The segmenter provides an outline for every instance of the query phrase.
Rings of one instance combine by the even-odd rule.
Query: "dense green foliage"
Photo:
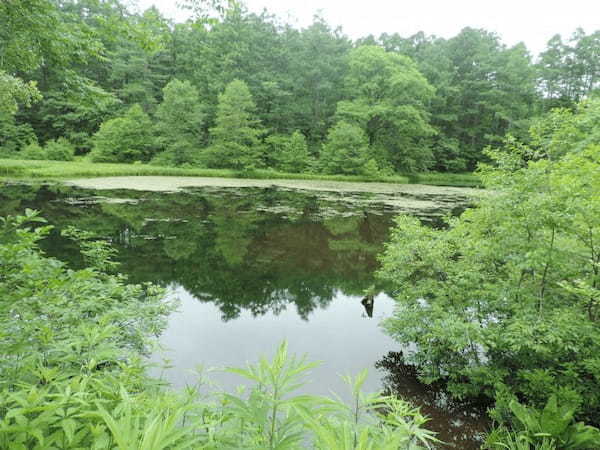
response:
[[[163,88],[163,101],[158,107],[155,114],[156,121],[155,130],[158,145],[162,151],[158,160],[177,166],[186,163],[192,163],[198,157],[194,155],[203,140],[203,130],[202,126],[204,119],[203,107],[200,101],[197,89],[187,81],[181,81],[174,79]]]
[[[341,121],[331,128],[328,134],[327,140],[324,145],[319,163],[325,172],[329,173],[352,174],[364,174],[367,168],[367,163],[369,155],[369,151],[368,138],[364,131],[357,125]],[[378,168],[375,162],[375,172]]]
[[[385,329],[400,342],[417,344],[414,350],[405,355],[407,361],[417,365],[424,381],[445,380],[451,392],[460,397],[487,396],[497,401],[493,418],[506,421],[510,401],[517,397],[540,409],[552,397],[559,405],[576,410],[576,416],[598,425],[600,414],[600,255],[598,249],[600,234],[600,135],[597,128],[600,101],[583,103],[576,113],[562,111],[554,112],[532,129],[531,146],[509,137],[502,149],[488,152],[496,165],[482,169],[483,181],[493,190],[476,208],[465,212],[459,219],[449,220],[447,230],[433,230],[422,225],[414,218],[400,217],[382,260],[381,276],[393,286],[398,305],[396,314],[385,322]]]
[[[333,29],[318,16],[309,27],[299,30],[266,13],[253,14],[238,2],[204,1],[182,2],[195,14],[187,23],[172,23],[153,8],[134,14],[119,0],[31,0],[4,2],[0,6],[0,154],[16,158],[28,144],[66,138],[81,155],[98,146],[94,153],[96,160],[128,162],[153,158],[161,165],[250,169],[254,167],[269,167],[292,172],[307,171],[347,172],[339,166],[318,163],[331,128],[341,121],[360,127],[369,139],[364,158],[375,161],[367,169],[408,172],[429,169],[453,172],[473,170],[477,163],[489,159],[482,151],[488,144],[498,145],[508,132],[524,140],[532,119],[556,105],[572,109],[579,100],[593,96],[600,82],[598,56],[600,46],[599,31],[588,35],[578,29],[567,41],[556,35],[535,62],[523,44],[508,48],[497,35],[484,30],[467,28],[448,40],[420,33],[408,38],[390,34],[350,41],[340,29]],[[110,151],[97,140],[110,144],[123,133],[121,120],[135,104],[145,112],[141,149],[123,145]],[[242,108],[250,123],[237,125],[225,106]],[[233,99],[232,83],[246,86],[245,98]],[[308,156],[297,133],[292,146],[281,139],[299,132],[306,142]],[[94,139],[102,126],[103,139]]]
[[[344,120],[357,124],[362,128],[368,137],[368,145],[377,156],[380,166],[407,171],[421,170],[430,167],[432,160],[425,138],[434,134],[434,129],[429,125],[426,105],[432,97],[434,90],[418,70],[416,65],[409,57],[387,52],[378,46],[361,46],[351,51],[348,58],[348,72],[344,82],[348,99],[338,103],[336,115]],[[366,147],[359,152],[363,158],[367,157]]]
[[[446,40],[420,33],[407,39],[394,35],[382,35],[379,40],[380,44],[389,51],[399,51],[413,58],[421,71],[437,90],[430,107],[432,124],[439,132],[433,139],[434,167],[453,171],[475,168],[476,163],[486,159],[481,150],[488,144],[497,143],[508,132],[521,135],[526,132],[528,120],[544,107],[544,91],[536,87],[536,73],[530,55],[522,44],[509,48],[502,44],[499,36],[484,30],[466,28],[453,38]]]
[[[215,449],[236,448],[296,449],[309,442],[317,449],[424,448],[436,438],[422,427],[426,420],[404,401],[375,394],[365,395],[359,391],[367,372],[349,380],[355,401],[352,407],[325,398],[294,395],[308,370],[315,365],[287,355],[287,345],[282,344],[272,362],[264,359],[243,369],[228,369],[255,384],[245,394],[220,394],[209,397],[200,394],[201,383],[179,394],[169,391],[157,381],[148,377],[143,357],[152,343],[152,337],[163,329],[166,316],[175,306],[162,298],[161,291],[153,285],[129,285],[124,276],[108,274],[116,268],[110,257],[114,251],[101,241],[88,240],[90,236],[69,228],[63,233],[79,241],[87,268],[74,270],[57,260],[43,256],[36,244],[52,227],[26,228],[27,222],[45,222],[29,209],[24,216],[3,218],[0,224],[0,326],[0,446],[7,449],[52,448],[136,449],[195,448]]]
[[[491,415],[500,425],[486,444],[492,448],[599,448],[597,430],[576,423],[577,419],[600,424],[600,175],[600,102],[600,31],[553,37],[536,60],[522,43],[508,48],[495,33],[467,27],[449,40],[419,33],[409,38],[390,33],[352,41],[318,16],[309,27],[299,30],[266,13],[252,14],[239,2],[191,0],[182,3],[195,14],[186,23],[172,23],[153,8],[134,14],[122,0],[10,0],[0,2],[0,157],[24,160],[0,165],[1,175],[65,176],[69,174],[232,174],[238,176],[285,177],[269,170],[371,179],[430,170],[449,172],[479,170],[491,194],[442,230],[429,229],[414,218],[401,217],[382,259],[381,276],[398,298],[398,312],[383,325],[401,343],[412,346],[405,360],[417,366],[423,381],[444,381],[457,398],[484,397],[496,403]],[[113,448],[205,445],[209,448],[297,446],[306,438],[320,448],[410,446],[419,435],[422,418],[404,403],[379,398],[359,400],[367,410],[384,401],[393,413],[363,427],[341,405],[300,397],[291,402],[279,396],[290,380],[309,366],[286,358],[284,346],[272,363],[264,361],[240,374],[270,387],[253,389],[248,398],[219,397],[217,405],[169,394],[144,375],[143,357],[150,334],[158,333],[169,308],[154,287],[128,285],[122,276],[110,275],[109,249],[101,244],[81,242],[89,268],[77,271],[42,255],[35,245],[48,229],[26,230],[22,222],[41,220],[29,212],[27,218],[4,219],[1,232],[0,303],[0,444],[14,448],[75,446]],[[220,258],[230,265],[238,264],[253,217],[234,222],[224,214],[216,225]],[[187,255],[188,249],[170,247],[169,255]],[[145,163],[126,167],[91,163]],[[413,430],[391,433],[393,426]]]
[[[251,170],[262,166],[261,158],[263,150],[260,138],[263,133],[260,127],[260,123],[255,117],[255,105],[246,82],[235,80],[227,85],[223,94],[219,95],[219,99],[214,127],[210,129],[210,133],[212,144],[206,151],[207,165],[211,167],[224,167],[239,170]]]
[[[565,43],[560,35],[556,35],[547,43],[547,48],[540,56],[538,67],[542,86],[546,93],[549,106],[568,106],[585,98],[596,88],[599,81],[599,74],[600,62],[598,56],[598,47],[600,43],[600,29],[587,36],[582,29],[578,29]]]
[[[64,138],[57,138],[59,139],[47,141],[44,148],[45,159],[53,160],[58,161],[69,161],[73,160],[74,156],[74,148],[71,143]]]
[[[148,116],[137,103],[131,107],[123,116],[108,120],[102,124],[99,130],[93,137],[93,149],[90,156],[94,162],[123,162],[146,161],[150,159],[153,145],[152,124]]]
[[[300,131],[296,130],[290,136],[282,135],[274,135],[270,136],[266,139],[266,143],[269,147],[267,150],[267,165],[286,172],[293,173],[309,172],[314,162],[309,152],[307,141],[305,137]]]
[[[600,445],[600,430],[573,420],[577,407],[567,406],[558,407],[556,396],[551,396],[544,408],[539,410],[525,406],[513,399],[508,406],[512,414],[510,426],[503,426],[492,431],[487,438],[485,448],[496,450],[508,448],[512,450],[530,450],[532,447],[537,450],[553,449],[570,450],[580,450],[593,449]]]

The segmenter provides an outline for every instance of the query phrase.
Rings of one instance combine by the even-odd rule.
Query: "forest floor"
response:
[[[229,179],[262,180],[306,180],[361,183],[423,184],[444,186],[477,187],[481,184],[478,176],[473,173],[450,173],[428,172],[389,176],[328,175],[309,173],[284,173],[266,169],[260,169],[249,172],[244,172],[227,169],[215,169],[164,167],[145,164],[125,164],[93,163],[85,161],[64,162],[60,161],[0,159],[0,180],[21,179],[35,179],[39,180],[108,177],[160,176],[165,177],[195,177]]]

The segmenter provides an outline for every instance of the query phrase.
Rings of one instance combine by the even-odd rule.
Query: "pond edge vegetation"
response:
[[[256,169],[249,171],[226,169],[213,169],[186,167],[167,167],[144,164],[129,164],[93,163],[85,161],[64,162],[60,161],[0,159],[0,180],[50,180],[76,178],[84,178],[114,176],[167,176],[190,177],[213,177],[255,179],[305,180],[353,182],[377,182],[401,184],[424,184],[444,186],[471,187],[481,187],[481,181],[475,173],[450,173],[428,172],[410,174],[385,176],[381,175],[331,175],[312,173],[288,173],[267,169]]]

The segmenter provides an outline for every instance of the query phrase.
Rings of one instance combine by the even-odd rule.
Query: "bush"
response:
[[[37,142],[37,137],[31,125],[29,124],[17,124],[17,123],[13,115],[7,114],[0,110],[0,148],[4,149],[4,154],[16,153],[31,142]]]
[[[75,150],[71,143],[64,138],[57,138],[59,139],[48,141],[45,145],[44,151],[45,155],[45,159],[60,161],[72,161],[74,157]]]
[[[31,160],[42,160],[46,159],[46,153],[42,147],[36,142],[29,144],[20,151],[16,156],[22,159]]]
[[[543,410],[537,410],[523,405],[514,399],[509,402],[509,407],[511,414],[508,425],[494,429],[487,437],[484,449],[499,450],[508,448],[516,450],[521,449],[526,450],[535,449],[586,450],[600,448],[600,430],[574,420],[575,408],[567,406],[558,406],[556,396],[551,396]]]
[[[547,143],[536,150],[508,138],[504,149],[488,152],[497,165],[481,170],[483,181],[494,193],[479,202],[478,206],[449,221],[447,229],[436,230],[423,226],[416,218],[399,217],[383,257],[380,275],[396,293],[397,312],[384,323],[386,331],[400,342],[414,346],[414,351],[406,354],[407,362],[417,365],[424,382],[445,381],[454,395],[461,397],[487,396],[497,401],[507,393],[540,410],[553,395],[559,404],[576,407],[577,418],[595,425],[600,423],[600,257],[597,247],[600,234],[600,134],[591,143],[589,133],[565,133],[561,127],[548,139],[555,147],[551,153]],[[600,110],[599,101],[596,107],[581,111],[575,122],[585,123]],[[572,121],[563,125],[574,130]]]
[[[184,166],[199,167],[204,167],[205,165],[202,159],[203,153],[189,144],[189,142],[182,141],[180,142],[172,143],[167,149],[156,154],[149,163],[153,165],[176,167]]]
[[[121,117],[111,119],[103,123],[93,138],[93,149],[90,155],[93,162],[121,162],[148,161],[152,156],[154,145],[154,138],[152,134],[152,124],[147,114],[136,103]]]
[[[162,299],[161,292],[157,287],[126,284],[124,277],[109,275],[106,271],[114,266],[108,258],[112,252],[104,243],[82,241],[81,245],[89,267],[83,270],[73,271],[57,260],[43,256],[35,244],[48,233],[51,227],[25,228],[27,222],[44,223],[34,212],[27,211],[24,217],[0,219],[0,334],[0,448],[107,448],[111,442],[142,436],[135,427],[148,431],[153,419],[167,422],[160,427],[166,428],[169,421],[176,419],[178,413],[157,410],[151,403],[151,392],[157,395],[156,401],[160,402],[160,394],[145,375],[139,358],[147,349],[148,338],[161,330],[172,305]],[[137,419],[128,430],[124,419]]]

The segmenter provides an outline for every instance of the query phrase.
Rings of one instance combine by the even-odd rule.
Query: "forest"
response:
[[[425,171],[458,172],[473,171],[479,162],[488,161],[484,148],[500,144],[507,134],[527,142],[529,126],[554,107],[572,108],[596,89],[600,82],[600,30],[588,35],[581,28],[569,36],[554,36],[540,55],[532,55],[522,43],[508,48],[497,34],[480,29],[466,28],[449,40],[422,33],[405,37],[392,33],[352,40],[317,15],[311,25],[300,30],[267,13],[250,13],[242,3],[184,1],[193,18],[184,23],[169,22],[155,7],[137,14],[118,0],[25,0],[0,3],[0,87],[0,156],[5,158],[65,160],[82,157],[91,162],[150,162],[158,165],[246,170],[265,168],[291,173],[311,172],[330,174],[387,174]]]

